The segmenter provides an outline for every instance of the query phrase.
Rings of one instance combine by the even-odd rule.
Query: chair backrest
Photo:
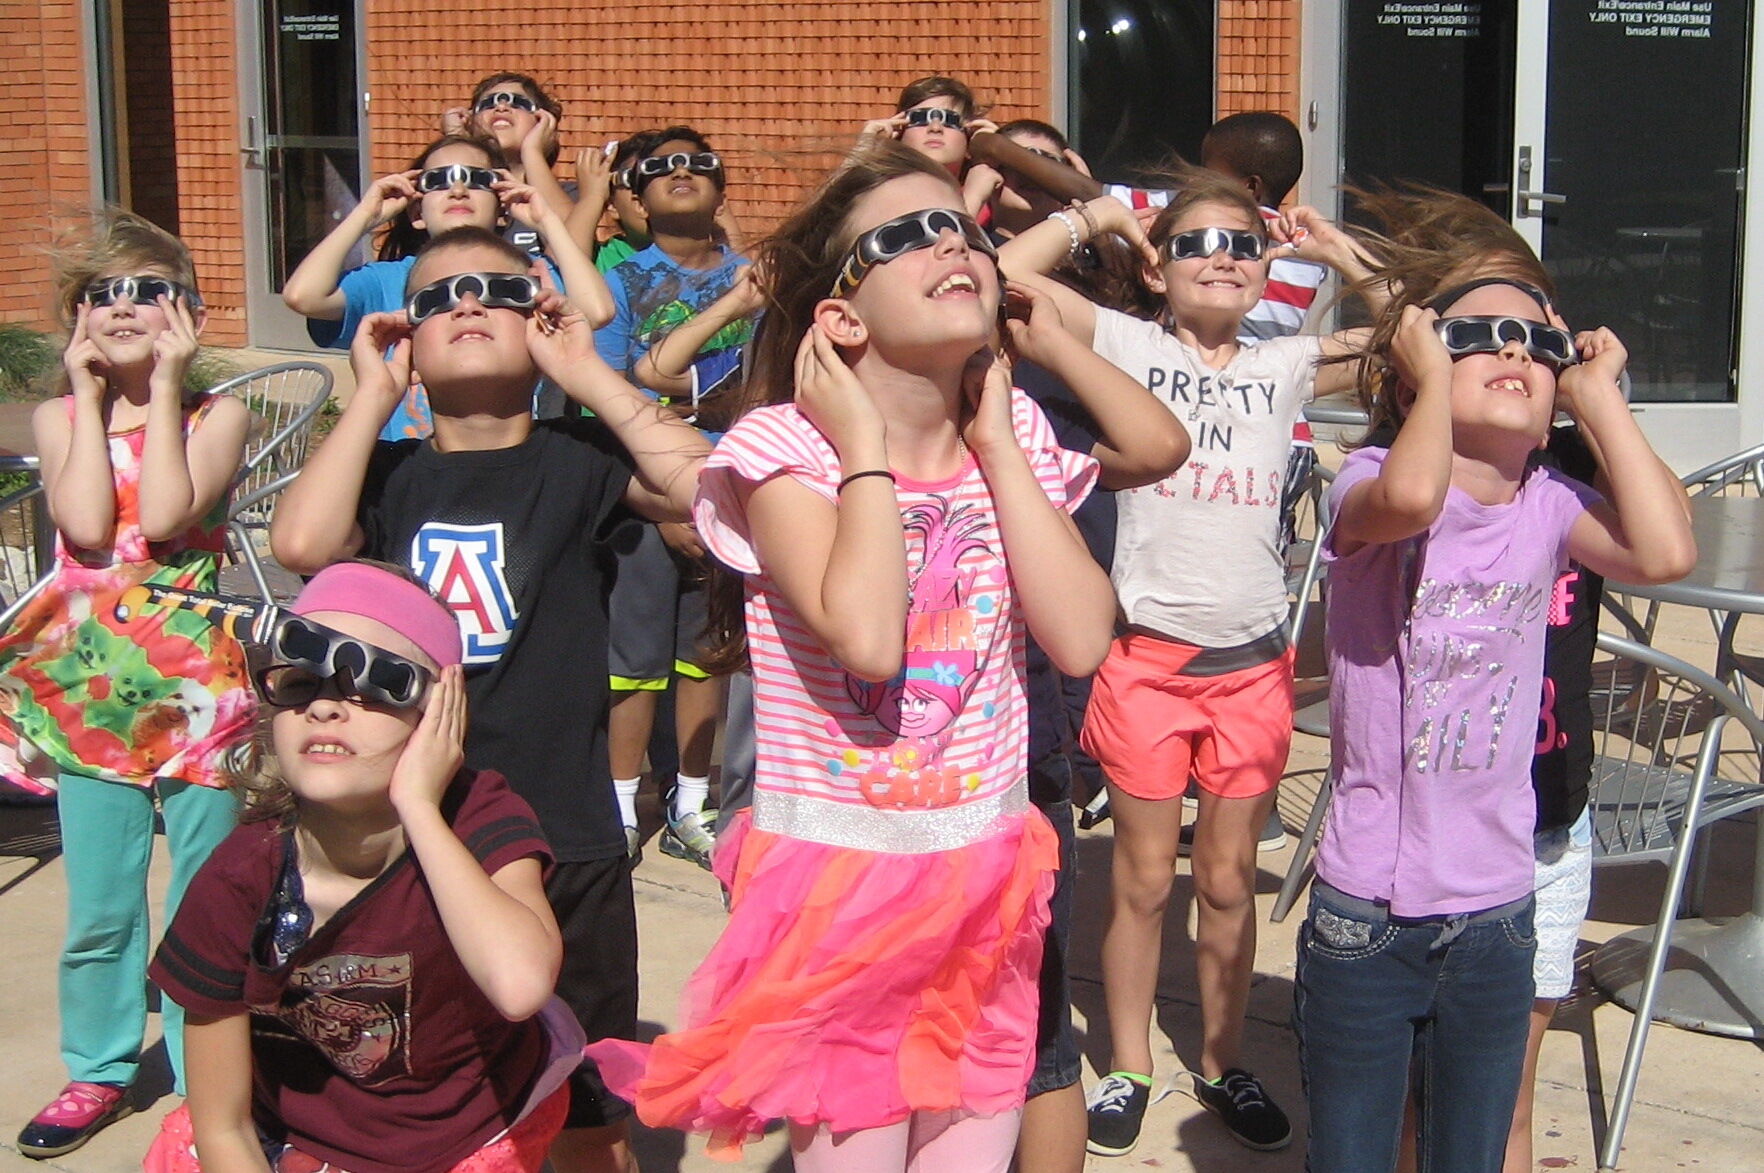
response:
[[[1589,797],[1596,863],[1621,863],[1668,859],[1683,828],[1684,815],[1695,788],[1702,792],[1699,826],[1764,803],[1764,784],[1760,777],[1760,748],[1764,746],[1764,723],[1736,693],[1708,672],[1650,646],[1603,631],[1596,646],[1611,658],[1595,664],[1592,697],[1595,751]]]
[[[269,366],[234,378],[211,388],[211,393],[231,394],[241,399],[258,419],[246,446],[243,468],[234,488],[235,497],[243,497],[299,468],[307,454],[313,423],[332,391],[333,379],[329,369],[315,362],[289,362]]]
[[[0,603],[9,607],[24,597],[52,569],[54,536],[40,511],[40,500],[43,490],[40,480],[0,497]]]
[[[1310,471],[1309,483],[1296,511],[1293,530],[1295,537],[1287,551],[1287,579],[1289,592],[1294,596],[1288,622],[1289,642],[1296,647],[1302,638],[1313,593],[1320,583],[1324,570],[1321,554],[1330,523],[1327,494],[1335,473],[1318,462]]]
[[[1730,455],[1685,475],[1681,480],[1690,496],[1764,496],[1764,443]]]

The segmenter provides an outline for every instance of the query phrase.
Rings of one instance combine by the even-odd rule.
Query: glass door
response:
[[[1479,198],[1510,219],[1536,250],[1557,283],[1562,310],[1572,325],[1608,324],[1630,351],[1636,403],[1725,403],[1734,400],[1750,14],[1747,0],[1342,0],[1340,131],[1344,182],[1418,180]]]
[[[358,0],[264,0],[248,7],[255,18],[245,30],[242,59],[250,64],[243,89],[246,101],[241,148],[246,170],[250,336],[255,345],[310,350],[303,320],[283,305],[279,295],[288,275],[357,203],[363,186],[365,97],[359,82],[361,51]],[[351,266],[368,259],[364,243],[351,258]]]

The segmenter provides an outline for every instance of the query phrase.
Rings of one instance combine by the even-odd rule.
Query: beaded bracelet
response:
[[[1070,239],[1069,253],[1074,258],[1078,257],[1083,247],[1083,242],[1076,223],[1072,216],[1066,211],[1062,209],[1049,214],[1049,219],[1058,219],[1066,226]]]
[[[869,477],[882,477],[887,479],[891,484],[896,483],[895,475],[887,469],[870,469],[857,472],[844,477],[838,484],[837,493],[842,493],[845,488],[855,481]]]

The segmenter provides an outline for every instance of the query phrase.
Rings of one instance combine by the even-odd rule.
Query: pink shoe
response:
[[[121,1085],[75,1081],[69,1083],[54,1100],[35,1116],[18,1135],[18,1148],[24,1155],[39,1159],[58,1156],[79,1148],[106,1125],[131,1113],[134,1109],[127,1101],[127,1089]]]

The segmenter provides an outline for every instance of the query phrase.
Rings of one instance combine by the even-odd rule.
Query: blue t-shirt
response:
[[[665,334],[698,313],[730,289],[746,260],[720,245],[722,260],[715,268],[700,270],[680,266],[659,247],[652,244],[610,269],[605,275],[616,305],[614,319],[595,333],[596,350],[614,370],[629,376],[637,361]],[[700,358],[720,351],[737,349],[751,337],[752,323],[745,319],[730,323],[701,350]]]
[[[364,317],[376,313],[401,311],[406,303],[406,282],[416,260],[414,256],[397,260],[372,262],[343,274],[338,287],[344,298],[343,316],[337,321],[315,318],[307,319],[308,334],[315,344],[324,348],[348,350]],[[433,420],[426,393],[419,382],[412,382],[402,401],[380,433],[380,440],[424,439],[433,432]],[[547,260],[554,283],[563,289],[561,275],[554,264]]]

